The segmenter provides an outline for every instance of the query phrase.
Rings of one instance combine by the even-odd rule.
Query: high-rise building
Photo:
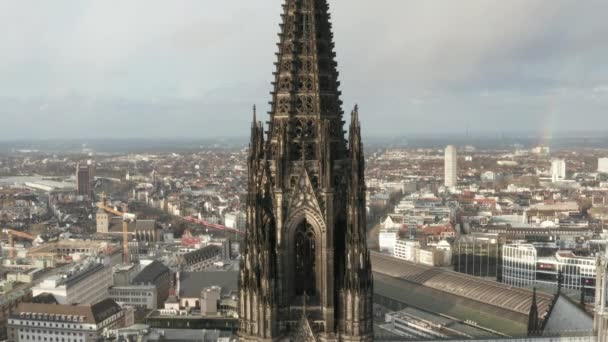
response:
[[[93,170],[93,166],[89,163],[83,165],[79,163],[76,168],[76,177],[77,195],[84,196],[88,197],[92,195],[92,188]]]
[[[457,184],[457,151],[455,146],[449,145],[445,150],[445,187],[455,187]]]
[[[551,166],[551,171],[552,181],[555,182],[562,181],[566,179],[566,164],[565,160],[561,159],[556,159],[552,161]]]
[[[608,158],[599,158],[598,161],[598,172],[603,173],[608,173]]]
[[[327,0],[285,0],[274,86],[267,139],[263,124],[257,121],[254,113],[248,162],[247,232],[239,274],[239,337],[241,341],[274,341],[286,339],[300,341],[371,341],[373,337],[373,287],[370,255],[366,245],[366,222],[363,148],[357,106],[352,113],[349,137],[345,140],[343,116]]]

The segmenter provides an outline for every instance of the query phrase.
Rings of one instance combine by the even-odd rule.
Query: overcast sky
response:
[[[0,0],[0,139],[39,138],[190,137],[247,136],[253,103],[267,110],[282,0]],[[365,134],[375,136],[435,132],[493,131],[500,132],[523,130],[544,134],[572,130],[608,130],[608,0],[456,0],[330,0],[343,96],[347,113],[356,102],[360,105]]]

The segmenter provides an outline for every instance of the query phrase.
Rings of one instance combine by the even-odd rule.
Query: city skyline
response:
[[[257,103],[262,113],[269,109],[264,100],[271,88],[268,61],[274,57],[280,0],[266,3],[183,1],[178,5],[167,1],[95,2],[85,3],[70,1],[42,5],[25,2],[0,3],[4,29],[0,34],[3,50],[0,62],[0,116],[10,124],[0,127],[1,139],[112,138],[158,136],[163,138],[242,136],[249,126],[251,105]],[[366,136],[459,132],[532,132],[543,138],[559,132],[601,130],[608,122],[603,112],[608,104],[607,70],[598,66],[608,55],[608,45],[601,39],[608,30],[601,17],[608,4],[597,1],[578,3],[564,1],[460,2],[452,5],[441,2],[384,0],[381,7],[361,1],[331,1],[337,50],[346,110],[358,100],[366,114],[361,117]]]
[[[0,205],[0,341],[28,342],[137,341],[226,342],[521,341],[608,342],[608,115],[608,68],[602,68],[608,53],[605,1],[539,0],[381,0],[290,0],[213,2],[209,0],[73,0],[0,2],[0,98]]]

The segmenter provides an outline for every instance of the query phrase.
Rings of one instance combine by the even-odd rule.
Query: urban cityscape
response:
[[[240,109],[241,120],[250,126],[229,138],[213,135],[211,122],[198,136],[159,136],[143,126],[132,135],[103,139],[96,130],[109,130],[120,121],[107,126],[81,122],[80,136],[12,138],[9,127],[0,138],[0,341],[86,342],[91,341],[275,342],[464,341],[539,341],[608,342],[608,139],[601,122],[579,116],[590,127],[552,134],[469,129],[466,119],[449,134],[445,128],[409,134],[367,134],[366,125],[378,125],[364,91],[349,109],[344,103],[336,50],[345,34],[336,35],[338,1],[320,0],[273,0],[274,25],[280,24],[273,58],[265,62],[274,69],[259,84],[272,80],[270,95]],[[2,127],[17,126],[19,114],[0,109]],[[363,60],[367,55],[341,55],[339,59]],[[47,130],[62,130],[60,120]]]

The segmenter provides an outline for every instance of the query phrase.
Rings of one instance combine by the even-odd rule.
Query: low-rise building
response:
[[[438,246],[432,246],[422,247],[418,240],[397,240],[395,245],[394,256],[397,258],[408,261],[422,264],[430,266],[450,266],[451,250],[447,241],[442,241],[440,249]],[[447,249],[445,245],[445,244],[447,244]]]
[[[460,236],[453,244],[452,249],[452,255],[454,270],[458,272],[476,276],[496,278],[500,280],[502,263],[502,243],[497,234],[492,234],[477,233],[473,234]]]
[[[417,259],[417,251],[420,247],[420,242],[416,240],[397,240],[395,244],[394,253],[393,255],[397,258],[413,262],[417,262],[416,257]]]
[[[181,258],[181,262],[183,266],[183,270],[187,272],[196,272],[205,270],[213,266],[215,262],[222,261],[222,253],[223,249],[221,247],[214,245],[209,245],[200,249],[184,254]]]
[[[29,269],[13,272],[6,274],[6,280],[9,281],[24,283],[31,283],[45,273],[44,269],[38,268],[33,268]]]
[[[379,245],[380,251],[386,252],[390,254],[394,254],[394,248],[399,236],[399,229],[393,228],[386,229],[382,229],[379,233]]]
[[[6,334],[7,322],[10,312],[14,310],[21,302],[28,301],[32,298],[31,291],[32,290],[20,288],[18,289],[6,292],[0,294],[0,339],[6,338]]]
[[[161,306],[163,305],[168,296],[171,285],[171,273],[168,267],[167,267],[162,263],[158,261],[152,261],[151,263],[144,267],[142,271],[134,278],[132,285],[137,286],[154,286],[157,291],[157,298],[154,307]]]
[[[102,340],[102,332],[106,329],[118,328],[124,326],[126,317],[124,311],[111,298],[92,305],[69,305],[22,303],[10,314],[8,322],[8,337],[10,341],[21,342],[36,342],[40,341],[59,342],[85,342]]]
[[[110,288],[109,293],[110,298],[117,302],[121,307],[128,306],[144,309],[151,310],[158,308],[158,292],[155,285],[133,285],[131,286],[117,286]]]
[[[578,256],[568,250],[560,250],[549,256],[541,256],[534,244],[524,243],[515,243],[503,246],[502,282],[516,287],[528,287],[535,286],[549,288],[556,288],[560,285],[565,288],[583,292],[589,302],[595,297],[596,273],[596,259],[592,257]]]
[[[243,212],[229,212],[231,213],[226,213],[224,216],[224,225],[229,228],[240,230],[244,230],[246,227],[246,214]]]
[[[598,158],[598,172],[601,173],[608,173],[608,158]]]
[[[142,264],[131,264],[127,265],[120,265],[115,267],[113,275],[113,286],[126,286],[130,285],[137,275],[138,275],[142,268]]]
[[[102,264],[95,263],[81,268],[77,268],[70,271],[66,274],[52,276],[45,279],[39,284],[32,288],[32,295],[36,296],[43,293],[49,293],[55,296],[56,300],[61,304],[89,304],[96,303],[108,298],[108,290],[112,283],[112,269]]]

